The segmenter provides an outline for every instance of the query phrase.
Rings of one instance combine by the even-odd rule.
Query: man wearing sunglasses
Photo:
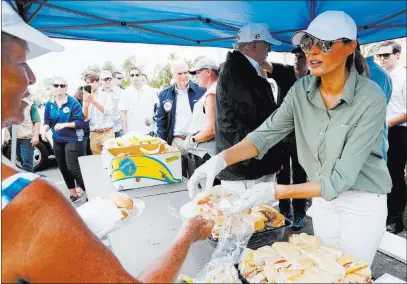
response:
[[[402,220],[402,214],[406,206],[406,184],[404,178],[404,172],[407,156],[407,113],[406,109],[407,105],[406,95],[406,69],[400,66],[400,59],[401,46],[395,41],[387,41],[379,44],[376,56],[381,66],[387,70],[392,80],[392,94],[388,105],[386,121],[389,127],[388,136],[389,148],[387,153],[388,157],[387,166],[392,179],[393,186],[391,191],[388,195],[387,203],[388,203],[387,231],[394,233],[398,233],[402,231],[404,227]]]
[[[113,77],[113,82],[114,86],[115,86],[123,90],[126,88],[123,85],[123,76],[121,72],[115,71],[115,73],[114,71],[112,75]]]
[[[295,56],[294,65],[287,65],[276,63],[270,63],[265,61],[262,67],[267,73],[267,77],[274,79],[278,86],[278,92],[277,105],[280,107],[288,92],[298,79],[310,74],[309,67],[305,54],[299,45],[290,52]],[[298,159],[295,135],[294,131],[281,142],[283,154],[281,170],[279,172],[277,176],[277,184],[291,184],[291,179],[294,184],[306,183],[307,179],[306,173],[299,163]],[[279,202],[279,207],[280,211],[286,218],[290,218],[294,217],[294,223],[292,228],[295,232],[301,229],[305,226],[304,219],[306,212],[306,199],[292,199],[292,203],[290,199],[281,199]],[[292,172],[292,180],[291,177],[291,170]]]
[[[149,86],[143,83],[140,69],[134,67],[129,70],[129,75],[131,84],[127,89],[123,91],[119,105],[120,117],[123,130],[126,135],[129,131],[138,132],[142,134],[149,134],[153,128],[153,121],[155,104],[159,102],[155,90]]]
[[[112,103],[112,111],[111,115],[113,122],[113,131],[116,138],[124,135],[120,118],[120,111],[118,107],[122,92],[120,88],[116,87],[113,82],[113,77],[110,71],[106,70],[102,70],[100,74],[101,81],[101,92],[111,97]]]

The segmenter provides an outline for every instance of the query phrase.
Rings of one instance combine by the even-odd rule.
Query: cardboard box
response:
[[[140,150],[141,145],[107,149],[108,155],[110,155],[112,159],[108,171],[113,185],[118,191],[152,186],[166,184],[177,183],[182,182],[182,174],[181,155],[179,150],[168,145],[160,144],[160,152],[164,152],[165,146],[172,152],[168,152],[159,154],[144,154],[145,150],[152,151],[157,148],[157,145],[143,145],[144,152]],[[119,157],[122,153],[126,153],[126,157]]]

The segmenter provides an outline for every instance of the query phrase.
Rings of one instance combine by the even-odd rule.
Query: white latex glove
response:
[[[214,155],[216,156],[211,157],[208,161],[198,168],[196,169],[194,173],[189,180],[187,184],[190,198],[193,199],[199,190],[198,185],[206,180],[206,190],[212,189],[214,181],[216,177],[221,171],[227,167],[226,161],[219,155]]]
[[[192,135],[188,135],[184,141],[183,139],[183,145],[184,149],[188,150],[189,149],[194,148],[197,143],[192,142]]]
[[[269,203],[275,200],[274,182],[263,182],[253,186],[253,187],[245,191],[241,197],[233,203],[233,205],[230,209],[224,211],[230,211],[225,213],[232,214],[236,214],[243,211],[256,206]]]

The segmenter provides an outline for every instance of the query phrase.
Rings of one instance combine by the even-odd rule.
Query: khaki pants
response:
[[[91,130],[90,135],[90,147],[93,154],[94,155],[96,155],[101,154],[102,150],[103,143],[107,140],[115,137],[114,134],[113,130],[112,129],[102,133],[92,132]]]
[[[184,147],[184,140],[178,137],[174,137],[176,138],[173,138],[171,145],[172,146],[176,147],[180,152],[181,153],[182,167],[182,175],[187,178],[191,177],[190,176],[190,174],[188,170],[189,166],[188,165],[188,154],[185,148]]]

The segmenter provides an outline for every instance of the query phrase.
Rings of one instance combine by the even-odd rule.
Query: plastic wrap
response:
[[[78,213],[92,232],[101,239],[105,238],[110,233],[118,229],[131,223],[134,219],[142,214],[145,209],[145,203],[139,199],[133,199],[133,209],[129,210],[122,208],[117,208],[115,204],[110,200],[98,197],[98,198],[93,199],[76,209]]]
[[[210,260],[195,278],[192,282],[197,283],[240,283],[238,272],[235,266],[240,260],[242,253],[254,231],[253,220],[247,216],[235,215],[225,218],[219,239],[219,243]]]

